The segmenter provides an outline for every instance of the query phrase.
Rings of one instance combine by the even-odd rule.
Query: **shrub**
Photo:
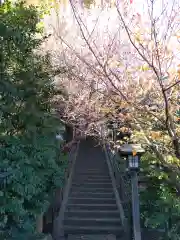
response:
[[[56,93],[51,72],[48,56],[42,57],[38,55],[34,51],[42,42],[35,37],[39,32],[36,27],[38,23],[38,10],[34,7],[25,7],[22,2],[14,5],[9,2],[0,6],[0,76],[0,160],[1,179],[0,200],[0,239],[27,239],[30,234],[34,233],[36,216],[47,208],[51,194],[56,187],[63,184],[63,178],[66,165],[66,159],[58,154],[59,147],[55,136],[56,132],[59,127],[59,122],[54,115],[52,105],[52,100]],[[2,176],[8,172],[7,182],[2,181]]]

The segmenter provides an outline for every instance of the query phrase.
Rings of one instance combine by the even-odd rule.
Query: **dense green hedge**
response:
[[[47,208],[51,194],[56,187],[62,185],[63,181],[64,170],[66,166],[66,159],[58,154],[59,146],[55,138],[56,132],[59,127],[59,122],[53,115],[51,103],[53,97],[56,93],[52,81],[50,65],[48,57],[41,57],[35,54],[34,50],[40,44],[40,40],[34,39],[37,33],[38,13],[37,9],[32,7],[27,8],[20,4],[13,6],[8,2],[0,6],[0,106],[0,168],[1,174],[7,172],[11,175],[2,181],[2,176],[0,179],[1,183],[0,187],[0,239],[14,239],[23,240],[28,239],[28,234],[34,233],[36,216]]]
[[[142,191],[140,195],[141,203],[141,207],[142,227],[146,227],[152,229],[156,229],[162,230],[163,234],[162,240],[180,240],[180,200],[175,189],[173,185],[169,183],[168,178],[168,174],[164,172],[162,168],[158,164],[156,157],[151,153],[147,152],[142,159],[142,164],[143,174],[147,179],[146,184],[146,189]]]

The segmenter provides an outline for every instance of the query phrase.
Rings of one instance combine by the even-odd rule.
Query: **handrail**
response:
[[[127,176],[125,169],[125,166],[121,168],[120,164],[118,163],[122,163],[121,159],[117,150],[113,153],[106,135],[105,134],[105,129],[103,125],[101,125],[101,131],[100,129],[101,135],[101,140],[103,147],[105,151],[107,161],[109,168],[113,186],[113,189],[115,189],[115,193],[117,204],[120,214],[121,221],[124,228],[125,235],[125,239],[130,239],[131,229],[131,223],[129,223],[129,212],[125,211],[125,210],[129,209],[130,201],[129,195],[126,191],[126,187],[129,189],[129,186],[126,186],[125,185],[126,181],[124,181]],[[127,208],[127,204],[128,202],[128,206]]]
[[[72,156],[75,158],[71,158],[71,156],[73,153],[73,149],[71,150],[69,158],[70,158],[67,174],[65,179],[67,180],[61,196],[62,201],[61,204],[60,210],[58,216],[55,220],[53,226],[53,234],[52,232],[53,238],[55,240],[59,240],[61,236],[62,238],[64,235],[63,226],[64,214],[68,200],[68,198],[72,181],[72,179],[74,171],[75,164],[77,156],[77,155],[79,148],[80,141],[78,141],[77,144],[74,155]]]
[[[121,222],[124,229],[125,234],[126,232],[127,238],[127,240],[129,236],[128,231],[127,225],[127,221],[124,210],[119,194],[117,184],[117,179],[115,177],[113,165],[112,156],[110,156],[107,149],[107,145],[105,141],[103,140],[105,139],[102,139],[104,151],[105,152],[106,160],[108,165],[110,176],[112,181],[113,189],[115,194],[116,200],[117,205],[119,210]]]
[[[109,153],[112,165],[114,172],[115,177],[117,185],[117,188],[120,189],[119,193],[122,199],[123,203],[131,203],[131,191],[130,180],[129,176],[126,171],[126,163],[122,161],[122,160],[119,154],[118,150],[115,150],[115,152],[113,155],[112,152],[109,147]],[[130,189],[129,190],[129,191],[126,190]],[[108,143],[107,144],[108,146]]]
[[[119,189],[119,193],[123,202],[124,203],[129,201],[130,204],[131,198],[130,191],[128,195],[127,191],[128,187],[130,190],[130,181],[128,181],[129,188],[125,183],[129,180],[129,177],[126,171],[125,172],[126,167],[125,166],[125,161],[124,164],[119,154],[118,150],[115,150],[115,152],[113,155],[112,150],[109,149],[108,153],[111,161],[113,172],[114,170],[114,175],[116,180],[117,188]],[[107,144],[108,146],[108,143]]]
[[[63,198],[64,194],[64,187],[65,189],[64,185],[62,188],[56,190],[55,197],[55,202],[53,202],[53,208],[52,206],[53,210],[52,221],[56,218],[59,213],[59,210],[61,206],[60,202],[61,203],[64,197]],[[74,144],[71,149],[69,153],[68,154],[68,166],[65,171],[64,182],[66,183],[70,173],[73,160],[73,155],[76,151],[77,149],[77,145]]]

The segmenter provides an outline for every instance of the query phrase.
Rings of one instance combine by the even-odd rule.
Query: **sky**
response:
[[[180,7],[180,1],[178,0],[154,0],[155,4],[154,5],[154,13],[157,17],[161,13],[163,8],[167,5],[167,9],[169,12],[169,14],[172,8],[173,3],[176,2]],[[138,13],[143,13],[144,10],[147,10],[147,6],[149,5],[146,3],[151,1],[147,0],[128,0],[133,2],[132,3],[132,4],[134,8],[138,11],[140,12]]]

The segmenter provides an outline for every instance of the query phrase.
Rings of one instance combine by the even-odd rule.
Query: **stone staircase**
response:
[[[120,214],[118,209],[110,175],[104,152],[101,147],[96,145],[92,140],[87,140],[82,142],[81,142],[75,166],[70,190],[63,219],[63,227],[65,239],[72,240],[84,239],[85,240],[108,240],[123,239],[123,229],[121,223]]]

